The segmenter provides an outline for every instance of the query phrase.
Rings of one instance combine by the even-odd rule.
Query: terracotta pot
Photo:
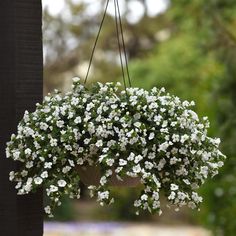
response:
[[[77,170],[78,170],[81,181],[87,186],[92,185],[98,186],[100,183],[101,174],[99,166],[77,166]],[[116,173],[113,173],[109,181],[109,185],[111,186],[122,187],[135,187],[140,184],[140,178],[138,177],[133,177],[125,176],[122,181],[118,179],[117,178],[115,174]]]

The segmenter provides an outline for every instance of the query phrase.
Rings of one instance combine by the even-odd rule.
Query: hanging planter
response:
[[[213,177],[223,165],[225,157],[219,150],[220,139],[212,138],[207,135],[209,124],[207,117],[200,119],[192,109],[194,102],[181,101],[178,97],[166,93],[164,89],[154,88],[149,91],[131,86],[118,1],[114,0],[117,36],[125,90],[121,89],[120,84],[108,83],[104,84],[96,83],[89,90],[81,83],[79,78],[73,78],[73,90],[63,95],[57,91],[53,94],[46,96],[42,104],[37,104],[36,112],[30,113],[26,111],[23,120],[19,123],[16,135],[12,135],[11,140],[7,143],[6,156],[21,163],[19,170],[10,172],[10,180],[16,182],[16,188],[19,194],[28,194],[35,191],[43,186],[50,200],[49,205],[45,207],[45,212],[51,217],[55,207],[60,205],[62,196],[66,194],[73,198],[80,198],[80,180],[91,190],[91,196],[96,198],[101,205],[112,203],[114,200],[110,192],[110,187],[115,186],[134,187],[140,185],[140,197],[133,203],[137,210],[148,210],[153,213],[161,213],[160,190],[164,193],[168,202],[178,208],[186,205],[191,208],[198,208],[202,200],[196,191],[205,181],[209,177]],[[95,42],[85,81],[86,83],[96,45],[106,13],[109,1],[107,0],[105,10],[99,32]],[[128,84],[125,79],[125,70],[128,77]],[[124,52],[125,61],[122,56],[122,47]]]
[[[63,96],[58,92],[47,96],[42,104],[38,104],[35,112],[31,113],[25,112],[23,120],[19,123],[17,134],[12,136],[6,150],[6,156],[22,163],[20,170],[10,172],[10,180],[17,182],[16,188],[19,194],[28,194],[44,186],[51,202],[45,209],[50,216],[54,207],[59,204],[62,195],[67,194],[72,198],[79,198],[79,184],[81,180],[88,185],[92,196],[96,197],[101,204],[114,202],[110,192],[110,186],[134,186],[141,183],[143,187],[139,197],[134,204],[138,209],[147,209],[151,212],[161,212],[161,206],[159,195],[160,191],[164,192],[169,202],[177,207],[187,205],[192,208],[197,208],[203,199],[195,192],[205,181],[209,177],[216,175],[225,157],[219,150],[220,140],[207,137],[207,131],[209,124],[207,118],[199,119],[196,113],[189,108],[195,104],[187,101],[181,102],[178,97],[170,95],[161,89],[154,88],[150,91],[137,88],[128,88],[124,90],[120,90],[119,84],[108,83],[104,84],[96,83],[89,91],[80,83],[79,78],[74,78],[73,91]]]

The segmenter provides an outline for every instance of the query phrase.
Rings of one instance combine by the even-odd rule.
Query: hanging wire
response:
[[[110,0],[107,0],[105,7],[103,16],[99,29],[95,42],[93,48],[89,63],[88,69],[86,75],[84,82],[85,85],[87,82],[87,81],[91,67],[93,58],[94,56],[94,54],[97,44],[101,31],[106,15],[109,3]]]
[[[121,17],[120,8],[118,0],[114,0],[115,11],[115,15],[116,29],[118,43],[119,49],[119,53],[121,65],[123,80],[126,93],[127,95],[127,86],[125,72],[125,68],[127,74],[129,86],[132,87],[130,75],[129,71],[127,54],[124,37],[122,22]],[[110,0],[107,0],[105,7],[104,12],[101,23],[100,24],[98,33],[96,37],[94,45],[92,51],[91,55],[87,72],[85,77],[84,84],[88,83],[87,82],[92,63],[93,58],[100,34],[106,17],[107,11],[109,4]],[[122,48],[124,52],[124,61],[126,62],[123,62],[122,53]],[[121,41],[120,38],[120,33],[121,35]],[[125,63],[125,67],[124,65]]]
[[[120,28],[122,41],[124,53],[125,60],[126,66],[126,70],[129,83],[129,86],[132,87],[131,78],[130,76],[128,63],[127,52],[125,44],[124,35],[122,23],[121,17],[120,8],[118,0],[114,0],[116,6],[117,6],[119,21]]]
[[[126,83],[125,74],[124,65],[122,55],[122,48],[120,40],[119,28],[118,11],[116,3],[116,0],[114,0],[115,12],[115,18],[116,28],[117,38],[119,50],[120,61],[121,65],[123,80],[124,85],[126,93],[127,93],[127,87]]]

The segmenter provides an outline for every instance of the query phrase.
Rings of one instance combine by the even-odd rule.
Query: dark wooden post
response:
[[[13,185],[9,182],[8,178],[9,171],[15,169],[15,163],[5,158],[5,143],[9,140],[11,133],[16,131],[17,124],[22,117],[25,109],[31,111],[35,109],[35,103],[41,101],[42,97],[43,66],[42,51],[42,34],[41,27],[42,17],[41,0],[1,0],[0,3],[0,94],[0,235],[5,236],[43,236],[43,220],[42,191],[35,194],[26,196],[17,196]]]

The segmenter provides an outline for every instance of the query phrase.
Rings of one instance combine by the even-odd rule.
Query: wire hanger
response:
[[[124,34],[122,23],[120,8],[118,0],[114,0],[115,19],[115,23],[117,36],[117,41],[118,43],[120,60],[122,72],[123,81],[125,89],[126,90],[127,89],[126,76],[127,74],[128,83],[131,88],[132,86],[128,64],[128,59],[126,47],[125,45]],[[84,82],[85,85],[87,82],[92,63],[96,47],[97,47],[98,40],[100,36],[103,25],[107,14],[107,10],[109,5],[110,0],[107,0],[104,11],[103,15],[99,28],[95,41],[92,51],[90,59],[88,68]],[[122,54],[122,50],[124,54],[124,58],[123,60]]]

